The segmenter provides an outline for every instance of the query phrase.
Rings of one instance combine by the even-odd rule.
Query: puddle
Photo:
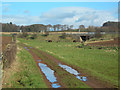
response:
[[[24,47],[25,49],[29,51],[30,50],[26,47]]]
[[[83,78],[83,81],[87,81],[87,79],[84,75],[82,78]]]
[[[82,80],[82,78],[81,77],[77,75],[76,78],[80,80]]]
[[[54,75],[54,71],[52,70],[48,67],[47,66],[46,64],[40,63],[39,64],[39,65],[42,71],[45,75],[48,80],[52,83],[57,81],[55,76]]]
[[[36,60],[40,62],[41,61],[43,60]]]
[[[79,73],[74,69],[73,69],[70,67],[66,65],[59,64],[60,68],[61,67],[70,73],[75,75],[79,75],[81,73]]]
[[[26,49],[27,49],[27,47],[23,47]]]
[[[87,78],[84,76],[80,76],[79,77],[80,73],[77,73],[79,72],[74,69],[66,65],[63,65],[59,63],[60,68],[61,67],[68,72],[76,76],[76,78],[82,81],[87,81]]]
[[[53,88],[57,88],[62,86],[59,85],[58,83],[55,84],[54,82],[57,82],[56,76],[55,78],[54,71],[48,67],[48,68],[46,64],[43,64],[43,63],[38,63],[39,67],[41,68],[41,71],[45,74],[46,77],[52,83],[52,86]],[[53,84],[54,83],[54,84]]]
[[[58,88],[61,87],[57,82],[56,84],[52,84],[53,89],[54,88]]]
[[[82,81],[87,81],[87,77],[83,76],[78,76],[77,74],[76,78]]]

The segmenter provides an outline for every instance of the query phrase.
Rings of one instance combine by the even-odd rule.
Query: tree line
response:
[[[59,24],[53,25],[49,24],[49,25],[40,24],[36,24],[25,26],[20,26],[13,24],[11,23],[13,22],[7,23],[2,23],[2,32],[20,32],[21,29],[23,33],[24,32],[46,32],[53,31],[55,32],[62,31],[60,32],[65,31],[70,31],[85,32],[118,32],[118,28],[120,28],[120,25],[117,25],[120,23],[116,22],[108,22],[110,21],[106,22],[103,24],[104,25],[100,27],[90,26],[86,28],[85,27],[84,25],[79,25],[78,29],[73,29],[74,26],[72,25],[63,25]]]

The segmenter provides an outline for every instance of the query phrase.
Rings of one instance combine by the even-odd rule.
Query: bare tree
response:
[[[66,25],[66,29],[69,30],[70,30],[70,29],[69,25]]]
[[[96,27],[92,26],[89,26],[88,28],[88,32],[95,32],[96,31]]]
[[[79,28],[79,32],[85,29],[85,26],[84,25],[80,25]]]
[[[66,30],[67,30],[67,25],[63,25],[63,29]]]
[[[70,30],[73,30],[73,27],[75,26],[71,25],[70,26]]]
[[[51,31],[50,30],[52,27],[52,25],[50,24],[48,25],[47,26],[47,31]]]
[[[56,25],[53,26],[54,30],[55,32],[57,28],[57,26]]]
[[[58,24],[56,26],[58,32],[60,30],[61,26],[62,25]]]
[[[61,31],[65,30],[64,29],[64,25],[61,25]]]

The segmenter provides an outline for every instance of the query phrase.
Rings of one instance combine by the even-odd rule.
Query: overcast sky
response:
[[[2,5],[2,22],[5,23],[13,22],[14,24],[21,25],[39,24],[66,24],[70,25],[72,24],[76,27],[77,27],[82,24],[86,26],[92,25],[97,26],[101,26],[104,22],[109,21],[117,21],[118,19],[118,2],[58,2],[60,3],[56,2],[3,2]]]

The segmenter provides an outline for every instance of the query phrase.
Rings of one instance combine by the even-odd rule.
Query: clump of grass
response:
[[[22,32],[24,33],[18,35],[19,38],[26,38],[30,35],[26,32]]]
[[[42,36],[47,37],[49,34],[49,32],[44,32],[46,33],[42,34]]]
[[[30,38],[31,39],[36,39],[37,38],[37,34],[32,34]]]
[[[64,39],[66,39],[67,36],[66,33],[64,33],[60,36],[59,37],[59,38]]]

